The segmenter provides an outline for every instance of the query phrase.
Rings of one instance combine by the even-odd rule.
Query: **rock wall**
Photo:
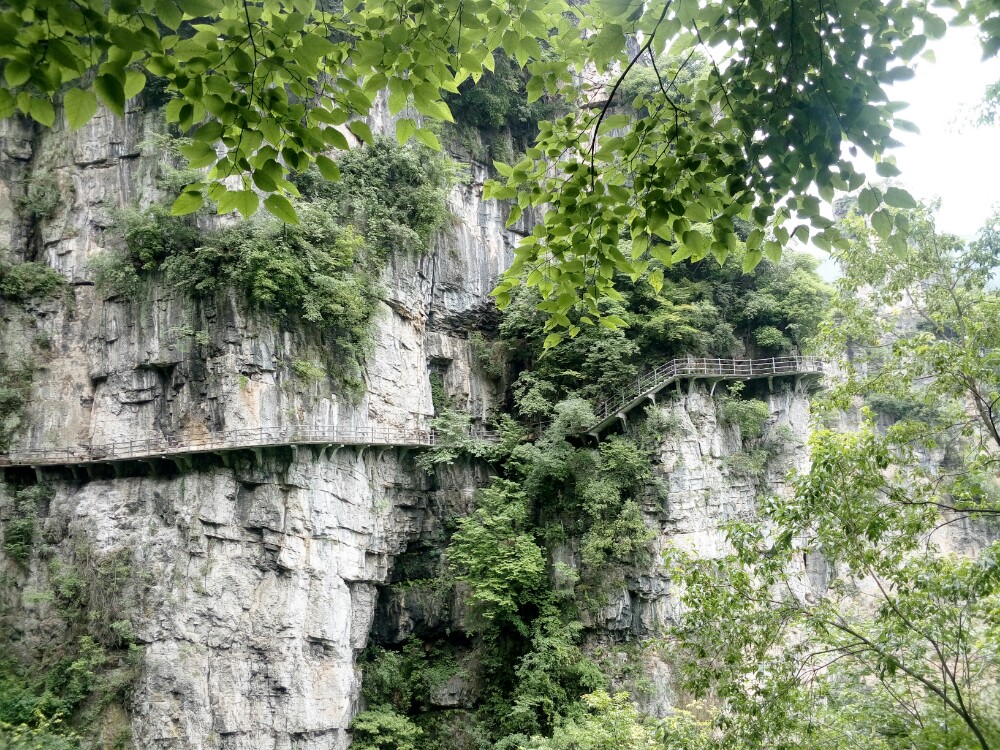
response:
[[[413,454],[396,450],[343,448],[337,452],[276,449],[257,456],[204,457],[183,470],[160,461],[88,477],[53,471],[44,476],[56,493],[39,518],[47,550],[20,569],[7,561],[2,620],[20,656],[32,659],[67,635],[60,627],[56,601],[39,596],[60,566],[126,555],[135,574],[120,611],[143,650],[129,716],[134,747],[252,750],[332,750],[348,747],[347,723],[359,707],[359,677],[354,660],[372,633],[384,643],[462,623],[461,595],[442,606],[419,591],[386,587],[404,565],[434,564],[448,520],[469,511],[476,488],[489,479],[483,467],[443,467],[431,481],[415,466]],[[432,416],[431,373],[439,373],[453,403],[482,418],[497,404],[497,386],[482,373],[467,335],[496,317],[488,296],[523,225],[506,231],[503,208],[479,199],[486,168],[473,163],[469,181],[455,189],[449,202],[455,220],[423,257],[394,257],[384,274],[375,345],[365,369],[366,393],[355,403],[330,383],[302,383],[289,366],[317,343],[249,313],[233,299],[191,300],[154,287],[149,297],[130,303],[97,297],[86,264],[117,241],[108,229],[114,209],[161,198],[154,183],[159,117],[135,108],[123,122],[103,113],[76,134],[39,130],[20,120],[0,121],[0,243],[15,260],[41,259],[67,277],[71,294],[61,303],[39,303],[24,318],[4,309],[0,343],[10,351],[29,348],[39,332],[47,337],[15,448],[72,448],[129,438],[172,437],[180,441],[224,430],[297,424],[414,425]],[[665,545],[680,542],[709,555],[721,549],[720,520],[751,512],[758,493],[780,489],[786,470],[803,463],[809,399],[780,381],[769,399],[773,425],[788,424],[792,439],[764,477],[752,480],[735,475],[725,459],[740,450],[740,435],[720,426],[713,400],[701,385],[664,397],[662,408],[675,427],[659,458],[666,500],[651,497],[644,510],[656,532],[653,561],[589,620],[588,649],[611,651],[657,633],[673,614],[669,580],[658,558]],[[671,701],[668,663],[652,652],[641,658],[655,688],[646,697],[647,709],[660,714]],[[34,216],[25,198],[42,177],[57,187],[52,212]],[[434,700],[451,707],[473,699],[474,689],[456,683]],[[0,486],[0,521],[8,522],[14,511],[10,488]],[[384,131],[390,122],[383,111],[373,124]],[[204,331],[208,341],[192,343],[191,331]]]
[[[136,748],[346,748],[346,726],[358,708],[359,682],[354,658],[366,644],[375,612],[376,584],[385,580],[394,556],[433,530],[429,486],[408,455],[392,449],[378,452],[346,448],[335,452],[271,455],[259,466],[249,456],[228,467],[211,461],[181,475],[52,482],[56,492],[40,527],[48,548],[46,561],[36,554],[15,603],[19,616],[6,619],[21,656],[34,657],[61,637],[55,602],[28,596],[32,590],[44,590],[53,559],[79,569],[83,557],[99,561],[129,550],[132,586],[117,605],[121,619],[131,619],[136,642],[144,647],[131,720]]]
[[[1,617],[20,656],[31,659],[66,637],[54,601],[36,594],[52,586],[53,559],[71,565],[128,552],[139,584],[129,593],[135,640],[144,647],[130,721],[136,748],[344,748],[348,743],[346,728],[359,703],[359,679],[353,663],[373,624],[377,583],[385,580],[395,555],[417,540],[434,539],[438,517],[427,508],[468,501],[483,473],[460,468],[430,485],[406,451],[344,449],[322,453],[270,451],[260,457],[204,458],[180,475],[172,465],[129,466],[104,478],[51,471],[43,477],[56,491],[39,518],[47,556],[32,558],[24,571],[7,560]],[[159,153],[154,135],[164,129],[157,114],[135,109],[122,121],[103,113],[78,133],[41,130],[21,120],[0,121],[0,248],[13,260],[44,260],[71,284],[66,300],[36,304],[22,316],[0,300],[0,343],[8,354],[28,351],[39,332],[47,337],[47,349],[37,355],[31,394],[13,449],[76,448],[118,440],[170,437],[181,441],[219,431],[293,424],[414,426],[433,417],[429,373],[440,372],[452,401],[484,416],[496,403],[497,386],[481,374],[468,339],[468,329],[496,315],[487,294],[509,259],[514,236],[503,228],[503,208],[480,202],[481,166],[449,198],[454,220],[423,257],[395,257],[385,271],[373,351],[365,366],[365,393],[356,403],[330,383],[301,383],[288,367],[296,357],[307,357],[315,341],[246,312],[235,300],[184,299],[154,285],[150,296],[132,303],[98,298],[86,262],[118,241],[108,229],[114,210],[161,199],[153,178]],[[50,214],[33,215],[27,195],[43,178],[58,191]],[[12,486],[0,488],[0,521],[8,523],[14,514]],[[204,331],[209,341],[193,345],[191,331]]]

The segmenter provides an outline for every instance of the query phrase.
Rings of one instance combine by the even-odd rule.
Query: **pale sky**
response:
[[[983,62],[981,50],[973,28],[949,29],[945,38],[932,43],[936,62],[922,60],[915,66],[916,76],[891,88],[890,97],[911,103],[900,115],[916,124],[921,132],[917,134],[899,131],[895,137],[906,145],[893,151],[903,175],[895,179],[918,199],[929,200],[939,197],[942,203],[938,216],[938,230],[971,238],[995,209],[1000,209],[1000,127],[977,128],[969,124],[969,112],[983,96],[986,86],[1000,79],[1000,58]],[[856,167],[877,180],[873,166],[866,158],[856,160]]]

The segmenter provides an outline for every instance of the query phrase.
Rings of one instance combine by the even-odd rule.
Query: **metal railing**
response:
[[[740,380],[786,375],[819,374],[823,373],[823,361],[815,357],[786,356],[772,358],[749,360],[686,357],[671,360],[639,376],[634,384],[620,394],[618,398],[604,400],[595,411],[597,421],[591,430],[599,428],[606,420],[632,407],[635,403],[660,390],[680,378],[712,378]]]
[[[379,445],[401,447],[433,447],[441,442],[439,433],[430,428],[409,428],[372,425],[368,427],[321,427],[295,425],[279,428],[244,429],[196,436],[174,436],[122,441],[63,449],[32,449],[0,454],[0,466],[31,466],[111,462],[223,451],[281,446],[318,445]],[[488,430],[472,429],[469,436],[492,442],[500,440],[498,434]]]
[[[440,444],[440,434],[430,427],[410,427],[378,426],[358,427],[289,425],[284,427],[245,429],[192,436],[179,435],[87,445],[64,449],[29,449],[0,454],[0,466],[34,466],[102,463],[266,447],[309,445],[350,445],[428,448]],[[605,400],[596,410],[597,422],[582,433],[599,431],[646,398],[680,378],[748,379],[771,376],[823,373],[823,362],[817,358],[788,356],[767,359],[743,360],[687,357],[671,360],[640,376],[634,384],[617,398]],[[493,431],[471,428],[469,435],[489,442],[499,442],[499,435]]]

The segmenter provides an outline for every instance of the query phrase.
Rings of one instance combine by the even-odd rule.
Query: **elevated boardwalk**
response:
[[[705,379],[714,385],[718,381],[766,379],[782,376],[796,376],[821,375],[823,371],[823,361],[814,357],[787,356],[772,358],[749,360],[686,357],[671,360],[640,376],[634,384],[617,398],[605,400],[596,410],[597,422],[585,431],[589,434],[596,436],[640,405],[649,401],[655,403],[655,395],[672,384],[679,386],[681,380]]]
[[[84,467],[102,464],[119,464],[131,461],[173,460],[181,465],[189,457],[201,454],[223,454],[245,450],[258,452],[265,448],[313,446],[323,449],[346,446],[420,449],[435,447],[442,439],[436,431],[427,427],[408,428],[384,426],[360,428],[331,426],[325,427],[292,425],[279,428],[236,430],[199,436],[177,436],[139,440],[129,440],[65,449],[33,449],[0,454],[0,467]],[[596,412],[598,421],[581,433],[596,436],[641,404],[652,401],[660,391],[685,379],[702,379],[714,383],[724,380],[745,380],[783,376],[804,376],[821,374],[824,368],[821,359],[806,357],[783,357],[757,360],[699,359],[689,357],[671,360],[638,378],[635,384],[617,398],[604,401]],[[493,443],[500,439],[494,431],[473,430],[470,435]]]
[[[380,426],[357,428],[301,426],[294,425],[281,428],[236,430],[191,438],[182,436],[154,439],[121,441],[71,449],[42,449],[17,451],[0,455],[0,468],[7,466],[77,466],[157,459],[181,459],[192,455],[289,446],[316,446],[322,448],[334,448],[344,446],[379,446],[417,449],[434,447],[439,441],[439,434],[430,428],[403,428]],[[490,441],[498,440],[494,432],[475,430],[471,435]]]

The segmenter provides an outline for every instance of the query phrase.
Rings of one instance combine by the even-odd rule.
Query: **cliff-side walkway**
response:
[[[595,413],[598,421],[586,430],[588,434],[597,436],[605,429],[648,400],[654,403],[656,394],[674,383],[680,390],[680,381],[701,379],[711,382],[713,392],[715,383],[726,380],[772,379],[779,376],[796,376],[821,375],[823,371],[823,361],[814,357],[786,356],[782,357],[748,360],[685,357],[671,360],[640,376],[634,384],[618,396],[606,400],[599,405]]]
[[[332,425],[323,427],[294,425],[274,428],[242,429],[196,436],[177,436],[122,441],[63,449],[29,449],[0,454],[0,467],[80,466],[160,459],[182,460],[187,456],[287,446],[317,446],[323,448],[335,448],[339,446],[378,446],[416,449],[435,447],[442,439],[435,430],[425,427],[370,426],[361,428]],[[702,379],[714,384],[719,381],[815,375],[823,373],[823,362],[816,357],[790,357],[750,360],[687,358],[674,359],[639,377],[634,385],[615,398],[606,400],[596,409],[597,422],[581,432],[596,436],[642,403],[655,400],[656,394],[674,383],[680,390],[680,381]],[[498,441],[498,435],[492,431],[474,430],[471,435],[487,441]]]
[[[32,449],[0,454],[0,466],[29,466],[33,467],[138,461],[158,458],[173,459],[191,455],[288,446],[316,446],[322,448],[344,446],[378,446],[408,448],[429,448],[438,444],[439,436],[433,429],[374,426],[360,428],[336,426],[321,427],[296,425],[284,427],[234,430],[192,437],[176,436],[139,440],[126,440],[69,449]],[[497,440],[494,432],[477,430],[471,434],[486,440]]]

